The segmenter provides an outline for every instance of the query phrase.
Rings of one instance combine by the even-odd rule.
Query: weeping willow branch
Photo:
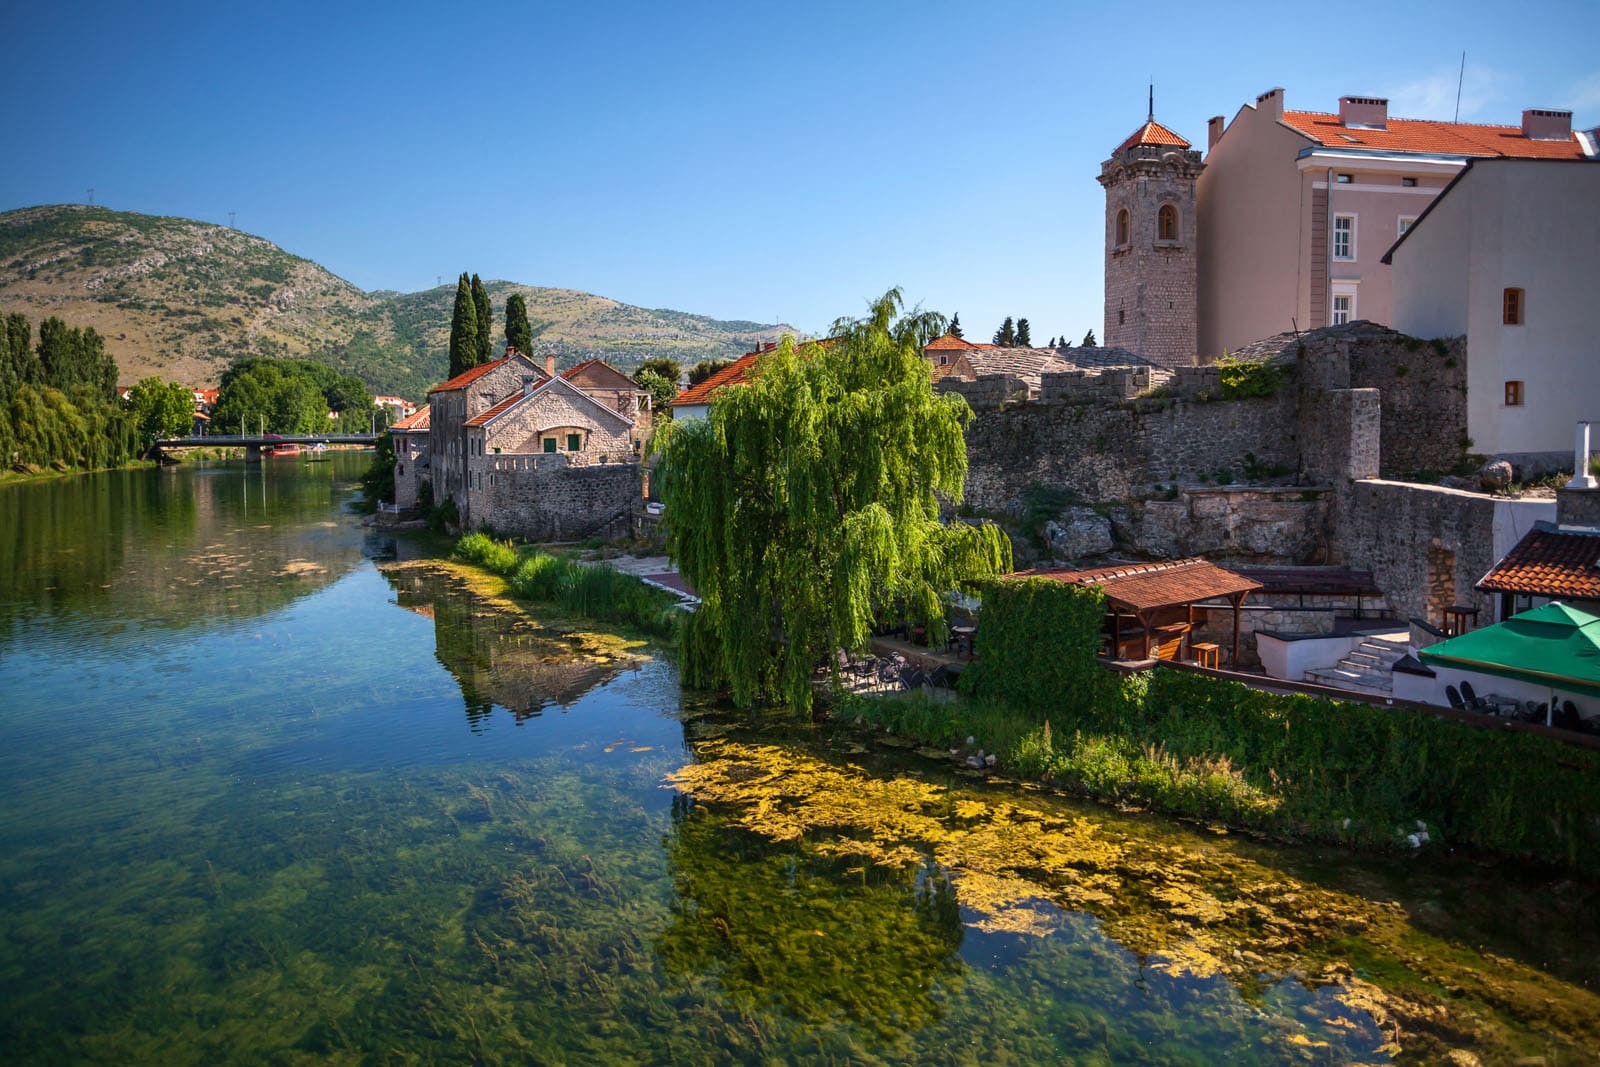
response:
[[[840,649],[863,650],[879,613],[894,613],[925,628],[935,642],[946,635],[945,594],[962,584],[1010,570],[1010,542],[994,525],[940,524],[940,500],[961,501],[967,466],[963,429],[972,413],[959,395],[935,396],[921,345],[944,330],[943,316],[916,310],[903,314],[902,294],[892,289],[861,319],[839,320],[830,339],[796,347],[791,337],[758,361],[752,381],[720,391],[707,419],[669,424],[658,435],[658,485],[667,507],[669,550],[704,600],[695,627],[695,682],[726,684],[740,705],[776,700],[802,712],[811,706],[811,673]]]

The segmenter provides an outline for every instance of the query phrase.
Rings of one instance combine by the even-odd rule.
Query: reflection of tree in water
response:
[[[467,583],[429,564],[387,568],[386,575],[395,586],[400,606],[434,620],[437,659],[459,682],[468,722],[475,733],[482,730],[496,705],[508,709],[517,723],[539,715],[552,706],[566,707],[634,662],[633,657],[604,654],[586,646],[581,637],[553,632],[518,611],[503,611],[503,602],[492,602],[475,594]]]
[[[673,973],[715,975],[727,994],[748,1008],[778,1008],[806,1024],[843,1019],[886,1037],[925,1026],[943,1017],[945,997],[959,987],[961,968],[957,954],[964,934],[954,890],[936,865],[900,870],[851,867],[847,861],[819,856],[761,838],[698,806],[687,796],[673,799],[672,830],[668,843],[676,892],[670,925],[657,939],[656,951]]]
[[[294,467],[269,472],[233,467],[111,471],[0,488],[0,603],[18,604],[20,611],[137,620],[154,625],[185,626],[200,620],[252,616],[275,610],[332,582],[361,562],[360,548],[343,525],[334,521],[347,492],[328,472],[328,464],[311,476]]]

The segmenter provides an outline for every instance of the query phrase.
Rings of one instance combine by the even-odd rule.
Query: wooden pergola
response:
[[[1138,622],[1143,632],[1142,656],[1149,659],[1152,633],[1157,630],[1160,616],[1186,608],[1187,628],[1193,627],[1195,603],[1225,598],[1232,606],[1232,664],[1238,666],[1241,606],[1250,592],[1263,588],[1261,583],[1200,558],[1179,560],[1072,571],[1041,569],[1018,572],[1014,577],[1037,577],[1101,588],[1112,618],[1113,652],[1117,649],[1121,618],[1126,614]]]

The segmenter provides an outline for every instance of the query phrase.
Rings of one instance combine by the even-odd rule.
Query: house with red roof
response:
[[[1207,155],[1197,183],[1198,260],[1197,355],[1206,361],[1265,337],[1363,319],[1386,324],[1395,323],[1390,271],[1381,259],[1472,159],[1600,161],[1600,130],[1573,130],[1571,111],[1530,107],[1513,126],[1391,117],[1386,98],[1342,96],[1336,113],[1288,110],[1282,88],[1273,88],[1241,108],[1230,123],[1220,115],[1209,120]]]
[[[673,419],[687,419],[704,418],[708,415],[713,396],[725,388],[747,382],[753,374],[756,362],[760,356],[777,348],[778,342],[759,342],[756,349],[743,355],[726,367],[680,393],[671,404]]]
[[[602,361],[590,360],[557,375],[554,356],[547,356],[542,367],[509,347],[503,358],[471,368],[430,390],[426,417],[403,420],[396,441],[396,503],[404,480],[411,479],[406,494],[414,503],[423,480],[430,482],[435,502],[453,501],[465,529],[489,525],[498,530],[543,539],[589,535],[630,512],[639,499],[639,455],[650,426],[650,394]],[[411,444],[424,430],[428,438],[426,457]]]

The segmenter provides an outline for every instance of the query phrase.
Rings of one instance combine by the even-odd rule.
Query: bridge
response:
[[[378,435],[371,433],[334,433],[330,434],[286,435],[259,434],[255,435],[240,435],[216,434],[159,439],[153,442],[152,452],[158,455],[173,450],[193,448],[244,447],[246,463],[260,463],[263,449],[287,445],[305,446],[320,444],[353,444],[367,446],[374,445]]]

